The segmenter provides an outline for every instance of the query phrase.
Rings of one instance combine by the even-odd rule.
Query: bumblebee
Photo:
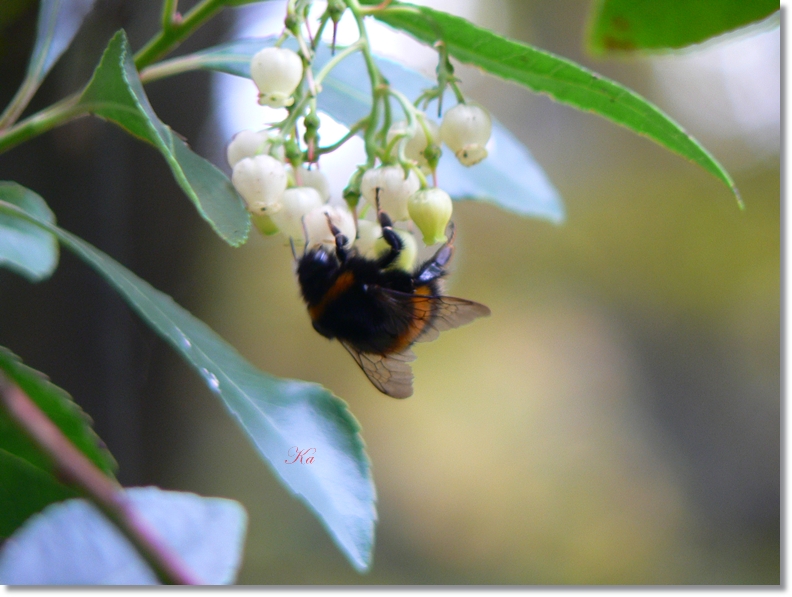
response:
[[[428,260],[419,266],[412,274],[400,269],[391,268],[403,248],[402,241],[394,230],[390,219],[377,205],[377,217],[389,250],[377,259],[365,258],[347,246],[349,240],[333,225],[328,215],[328,224],[335,240],[335,248],[328,248],[323,245],[305,250],[297,265],[297,277],[314,329],[327,339],[337,339],[351,355],[374,386],[383,393],[394,398],[405,398],[412,395],[412,371],[409,363],[416,358],[411,348],[414,343],[435,340],[440,332],[466,324],[477,318],[491,314],[489,308],[473,301],[442,295],[442,278],[447,274],[446,267],[452,257],[454,236],[453,227],[449,240]]]

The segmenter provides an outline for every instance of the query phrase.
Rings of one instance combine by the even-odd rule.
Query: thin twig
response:
[[[103,514],[123,533],[153,570],[163,584],[201,584],[176,553],[168,549],[147,522],[140,517],[129,502],[122,488],[108,478],[83,454],[76,448],[60,430],[18,386],[13,383],[0,370],[0,406],[53,464],[59,479],[74,487],[98,507]]]

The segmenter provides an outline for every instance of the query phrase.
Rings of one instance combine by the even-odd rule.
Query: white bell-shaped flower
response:
[[[355,245],[359,254],[363,256],[370,257],[374,257],[374,247],[376,240],[382,237],[382,231],[381,227],[377,222],[366,220],[358,220],[357,237]]]
[[[228,144],[226,153],[229,166],[233,167],[244,158],[259,155],[269,155],[272,145],[271,141],[266,131],[260,131],[244,130],[237,133]],[[284,153],[281,145],[280,148],[280,154]]]
[[[415,160],[421,168],[428,169],[429,165],[424,153],[429,143],[424,128],[420,123],[416,123],[414,135],[406,138],[405,145],[405,155],[408,159]],[[408,125],[406,121],[399,121],[392,124],[388,131],[387,138],[389,144],[397,134],[405,133],[408,129]],[[440,143],[439,125],[430,119],[426,118],[424,120],[429,130],[432,142],[436,144]]]
[[[428,246],[447,240],[445,230],[452,215],[453,207],[452,201],[447,192],[435,187],[417,191],[408,199],[408,207],[410,217],[422,233],[424,243]]]
[[[315,188],[318,192],[323,201],[328,201],[330,197],[330,187],[328,179],[320,170],[316,169],[309,170],[302,166],[295,172],[289,166],[287,169],[289,175],[295,186],[302,186]]]
[[[277,108],[291,106],[294,101],[292,96],[303,76],[303,65],[301,57],[293,51],[285,48],[267,47],[256,53],[252,58],[250,68],[251,77],[260,91],[259,104]]]
[[[377,168],[372,168],[365,172],[361,181],[361,194],[371,205],[376,206],[377,190],[379,189],[380,208],[394,221],[401,221],[409,219],[407,204],[408,197],[420,188],[420,181],[411,169],[406,178],[402,166],[382,166]]]
[[[272,221],[285,236],[293,238],[297,242],[304,243],[304,238],[302,218],[309,212],[323,205],[322,199],[316,189],[309,187],[297,187],[285,189],[280,202],[280,209],[271,214]]]
[[[273,157],[266,155],[258,155],[256,156],[243,158],[234,166],[231,179],[234,186],[245,201],[250,212],[260,214],[268,214],[278,209],[280,200],[287,186],[287,176],[286,171],[282,163]]]
[[[356,229],[353,215],[345,205],[326,205],[311,209],[304,217],[305,229],[308,235],[308,249],[322,244],[330,248],[335,247],[335,238],[330,228],[328,217],[330,221],[347,239],[346,247],[349,248],[355,240]]]
[[[492,126],[488,112],[481,107],[473,104],[459,104],[445,113],[440,128],[440,136],[445,144],[454,152],[458,160],[465,166],[471,166],[483,160],[487,155],[486,144],[490,138]]]

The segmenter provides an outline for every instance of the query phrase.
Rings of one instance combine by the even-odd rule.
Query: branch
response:
[[[153,570],[163,584],[201,584],[177,555],[166,548],[160,538],[130,505],[122,488],[108,478],[64,436],[60,430],[18,386],[14,385],[0,370],[0,405],[33,442],[40,451],[52,462],[59,478],[69,485],[75,488],[100,509],[103,514],[123,533]]]

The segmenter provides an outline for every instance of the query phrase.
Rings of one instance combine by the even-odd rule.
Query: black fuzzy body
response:
[[[320,248],[308,252],[300,259],[297,270],[298,280],[315,330],[325,337],[345,341],[360,352],[385,355],[403,346],[405,337],[410,333],[414,318],[413,305],[408,299],[418,291],[424,295],[434,295],[438,289],[437,279],[421,280],[419,274],[425,267],[418,268],[418,276],[398,269],[384,269],[380,261],[368,259],[352,254],[341,263],[335,255]]]

